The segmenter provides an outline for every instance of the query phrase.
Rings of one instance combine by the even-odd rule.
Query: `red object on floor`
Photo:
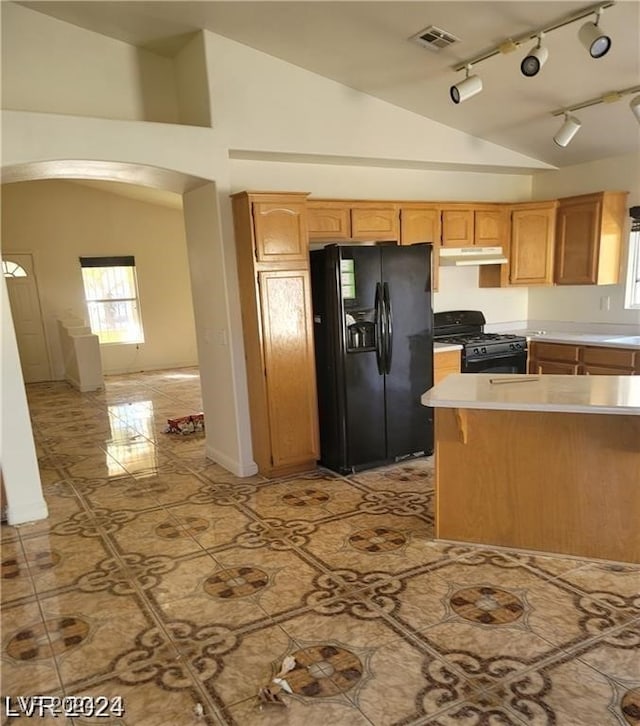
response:
[[[204,430],[204,413],[198,413],[176,418],[171,418],[167,420],[167,427],[165,430],[166,433],[174,433],[187,434]]]

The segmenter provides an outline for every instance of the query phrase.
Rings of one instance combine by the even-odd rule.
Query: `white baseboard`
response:
[[[239,462],[216,450],[211,447],[206,446],[205,452],[207,457],[226,469],[239,478],[251,476],[258,472],[258,466],[252,461],[247,463]]]
[[[47,505],[45,500],[42,498],[37,500],[29,502],[22,502],[17,506],[12,506],[10,502],[7,505],[7,521],[9,525],[19,525],[37,521],[47,518],[49,514]]]
[[[185,368],[198,368],[199,364],[197,359],[194,361],[186,361],[170,362],[154,364],[145,364],[137,363],[134,365],[126,367],[116,367],[107,369],[103,367],[103,376],[113,375],[132,374],[149,371],[156,371]]]
[[[80,382],[71,377],[67,376],[64,380],[74,387],[77,390],[81,392],[88,392],[100,390],[104,388],[103,383],[94,383],[82,386]]]

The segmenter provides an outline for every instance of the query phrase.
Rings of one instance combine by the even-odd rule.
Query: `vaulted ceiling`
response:
[[[465,74],[454,67],[509,39],[519,38],[595,5],[565,1],[445,2],[244,2],[218,2],[207,0],[199,2],[62,2],[46,0],[21,4],[86,28],[140,46],[169,52],[176,36],[204,28],[444,124],[559,167],[640,150],[640,126],[628,107],[631,94],[613,103],[598,104],[575,112],[583,126],[567,148],[556,147],[552,137],[563,121],[550,112],[640,84],[640,1],[620,0],[604,11],[600,24],[613,41],[611,51],[601,59],[592,59],[578,40],[578,28],[593,16],[550,32],[543,40],[549,51],[549,59],[536,77],[526,78],[520,72],[520,62],[535,43],[527,41],[510,53],[496,55],[477,64],[472,71],[482,78],[484,91],[456,106],[449,98],[449,86],[462,80]],[[460,39],[450,46],[434,53],[410,39],[431,24]]]

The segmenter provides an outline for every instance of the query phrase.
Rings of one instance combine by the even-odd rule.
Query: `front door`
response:
[[[32,255],[28,254],[3,253],[2,258],[4,275],[6,280],[21,366],[25,383],[31,383],[51,380],[49,361],[38,291]]]

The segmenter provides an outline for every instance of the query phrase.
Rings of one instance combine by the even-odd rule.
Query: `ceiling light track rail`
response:
[[[573,105],[561,108],[551,112],[552,117],[559,116],[568,114],[585,108],[604,103],[610,103],[618,101],[623,97],[635,93],[640,93],[640,84],[617,91],[613,91],[603,95],[595,97]]]
[[[579,21],[592,15],[599,16],[603,10],[608,9],[616,4],[612,1],[595,4],[586,7],[580,11],[565,17],[551,24],[540,27],[534,30],[521,35],[513,39],[509,39],[490,49],[478,55],[459,63],[453,67],[454,71],[458,72],[475,65],[499,54],[504,54],[515,50],[524,43],[537,40],[540,36]]]

